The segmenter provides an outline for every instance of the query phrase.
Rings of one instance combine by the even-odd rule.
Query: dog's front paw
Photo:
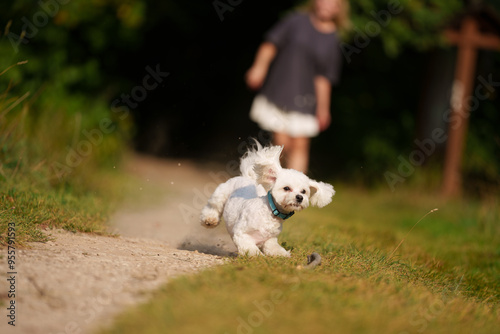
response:
[[[207,228],[212,228],[217,227],[220,221],[219,213],[214,209],[212,208],[206,207],[202,210],[200,218],[201,225]]]
[[[250,249],[239,249],[238,252],[241,255],[245,255],[250,257],[261,256],[264,254],[257,248],[252,248]]]
[[[268,256],[274,256],[289,257],[291,256],[291,252],[284,249],[285,248],[277,249],[278,248],[270,250],[269,249],[265,250],[264,254]]]
[[[268,240],[264,243],[263,250],[264,254],[268,256],[276,256],[289,257],[291,256],[291,252],[286,250],[281,246],[278,243],[276,238],[273,238]]]

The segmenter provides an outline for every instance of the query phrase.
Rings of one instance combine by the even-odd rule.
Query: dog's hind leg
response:
[[[219,185],[209,199],[208,202],[201,212],[200,219],[201,225],[210,228],[216,227],[219,224],[224,207],[227,200],[231,194],[234,189],[234,179],[231,179],[226,182]]]

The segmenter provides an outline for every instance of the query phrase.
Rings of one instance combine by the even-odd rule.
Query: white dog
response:
[[[310,204],[319,207],[323,207],[330,203],[335,192],[332,185],[312,180],[302,173],[292,169],[282,169],[279,160],[283,147],[279,146],[263,147],[256,141],[257,148],[249,150],[242,158],[240,164],[241,176],[235,177],[218,186],[202,210],[200,218],[202,225],[209,228],[217,226],[223,214],[227,229],[238,250],[238,254],[280,256],[290,256],[290,252],[279,245],[277,238],[282,230],[283,221],[292,216],[295,212],[307,208]]]

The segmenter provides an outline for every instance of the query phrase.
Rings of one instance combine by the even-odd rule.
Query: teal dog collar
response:
[[[294,211],[291,212],[287,214],[281,213],[277,208],[273,200],[271,193],[271,191],[269,191],[267,197],[268,197],[268,201],[272,211],[273,215],[274,215],[284,220],[285,220],[289,218],[293,215],[294,215]]]

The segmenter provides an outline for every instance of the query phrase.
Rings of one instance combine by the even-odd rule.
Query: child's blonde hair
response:
[[[351,27],[350,14],[350,5],[348,0],[340,0],[340,11],[337,17],[333,19],[334,22],[337,28],[340,32],[344,32],[348,31]],[[302,6],[300,8],[310,13],[314,11],[314,0],[309,0]]]

